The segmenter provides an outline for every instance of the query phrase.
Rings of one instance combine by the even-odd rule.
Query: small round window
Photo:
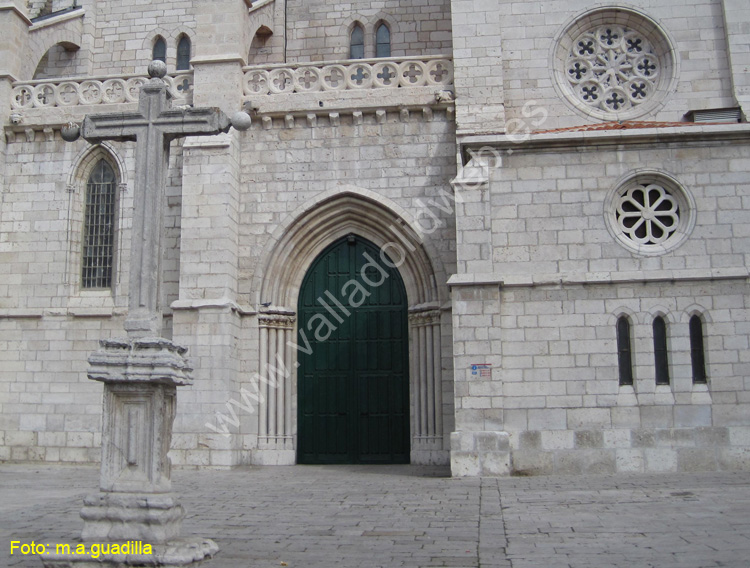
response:
[[[655,255],[664,253],[677,247],[687,238],[694,225],[694,217],[695,207],[692,199],[676,180],[663,174],[638,174],[616,187],[607,200],[605,217],[610,231],[619,243],[634,252],[645,255]]]
[[[554,48],[556,87],[568,102],[588,116],[609,120],[629,119],[652,111],[674,87],[675,63],[671,45],[663,31],[651,20],[635,12],[621,9],[599,9],[580,18],[562,33]]]

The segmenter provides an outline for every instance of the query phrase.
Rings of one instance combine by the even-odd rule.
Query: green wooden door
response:
[[[331,244],[314,262],[302,283],[298,309],[299,334],[298,341],[298,463],[314,464],[353,463],[409,463],[409,412],[407,309],[405,288],[397,270],[384,263],[376,246],[362,238],[350,236]]]

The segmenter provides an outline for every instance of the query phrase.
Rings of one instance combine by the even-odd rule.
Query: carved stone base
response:
[[[413,465],[450,465],[450,452],[446,450],[418,450],[412,449],[410,453],[410,463]]]
[[[179,537],[184,510],[174,494],[102,493],[85,496],[81,516],[84,521],[82,541],[99,543],[125,541],[139,541],[151,544],[164,544]]]
[[[209,539],[186,539],[159,545],[151,545],[151,554],[143,553],[146,549],[136,543],[131,543],[131,553],[124,554],[112,554],[114,544],[106,544],[100,545],[96,552],[92,554],[92,545],[85,545],[85,554],[74,553],[80,544],[70,544],[70,553],[51,553],[41,557],[44,568],[131,568],[164,567],[198,566],[205,560],[212,558],[219,551],[216,543]],[[122,549],[122,543],[114,543]],[[133,548],[138,553],[132,553]]]
[[[176,387],[191,384],[190,367],[184,356],[187,349],[162,338],[104,340],[100,342],[100,349],[89,356],[88,378],[104,383],[104,401],[100,489],[104,491],[131,493],[167,493],[171,490],[169,452],[175,409]]]

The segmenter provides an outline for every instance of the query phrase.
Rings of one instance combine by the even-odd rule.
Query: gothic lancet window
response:
[[[619,382],[621,386],[629,385],[633,385],[632,353],[631,346],[631,341],[630,322],[626,316],[620,316],[617,321],[616,331],[617,335],[618,364],[619,368]]]
[[[707,378],[705,362],[705,357],[703,333],[703,323],[700,316],[694,314],[689,321],[689,327],[691,354],[692,372],[693,382],[697,384],[703,384],[707,383]]]
[[[116,185],[116,179],[114,171],[108,163],[102,159],[95,166],[87,182],[84,215],[84,224],[82,248],[82,289],[104,289],[111,288],[113,270]]]
[[[166,63],[166,41],[162,37],[158,37],[154,43],[152,53],[152,60],[159,60]]]
[[[391,57],[391,35],[390,30],[385,23],[381,23],[376,30],[376,57],[380,58],[383,57]]]
[[[666,322],[662,316],[657,316],[654,320],[652,325],[653,331],[655,370],[656,385],[670,385],[668,358]]]
[[[364,31],[361,25],[357,23],[354,26],[351,32],[350,39],[350,59],[364,59]]]
[[[190,69],[191,45],[190,39],[186,36],[182,36],[177,47],[177,64],[176,68],[178,71]]]

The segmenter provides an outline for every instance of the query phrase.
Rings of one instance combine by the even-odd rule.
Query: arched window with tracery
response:
[[[703,384],[707,383],[707,378],[705,358],[704,341],[703,322],[700,316],[696,314],[691,317],[689,321],[689,328],[691,355],[691,361],[693,382],[697,384]]]
[[[658,316],[654,318],[652,326],[653,332],[655,372],[656,385],[669,385],[670,381],[668,357],[667,334],[667,325],[664,317]]]
[[[630,322],[627,316],[623,315],[618,318],[616,327],[619,375],[619,385],[624,386],[633,385],[633,371],[632,358],[631,335],[631,329]]]
[[[361,24],[356,23],[352,29],[350,36],[350,59],[364,59],[364,30]]]
[[[381,23],[377,26],[376,33],[376,57],[380,58],[391,57],[391,33],[389,28],[385,23]]]
[[[81,284],[83,289],[107,289],[112,288],[115,246],[116,196],[117,180],[115,172],[110,164],[102,158],[94,167],[87,181],[84,208],[84,217],[81,270]]]
[[[167,49],[166,42],[161,36],[158,36],[155,41],[153,46],[152,53],[152,60],[159,60],[166,63],[166,53]]]
[[[188,36],[183,35],[178,42],[177,51],[177,63],[176,70],[180,71],[182,70],[190,70],[191,46],[191,41]]]

